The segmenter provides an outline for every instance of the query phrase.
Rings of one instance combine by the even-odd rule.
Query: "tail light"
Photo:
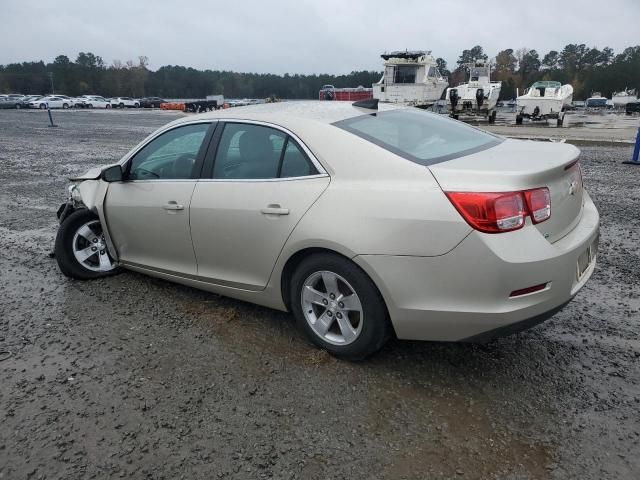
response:
[[[546,220],[551,216],[550,194],[548,188],[541,188],[533,190],[525,191],[524,193],[526,201],[533,223],[536,224]]]
[[[509,192],[445,192],[450,201],[467,222],[476,230],[487,233],[498,233],[516,230],[524,226],[526,217],[530,216],[535,224],[549,219],[551,214],[550,195],[547,187],[532,190]]]

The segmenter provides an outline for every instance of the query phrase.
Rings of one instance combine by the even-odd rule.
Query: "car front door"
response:
[[[189,226],[189,206],[207,148],[216,123],[204,122],[177,126],[158,135],[136,152],[126,163],[123,182],[110,183],[106,196],[104,210],[109,232],[121,262],[133,266],[149,268],[167,273],[196,274],[196,264]]]
[[[295,226],[309,208],[329,184],[329,177],[305,146],[288,133],[278,128],[246,122],[231,122],[219,125],[215,137],[217,144],[214,155],[208,155],[202,178],[196,185],[191,204],[191,231],[198,264],[198,276],[218,284],[259,291],[265,287],[278,257],[287,239]]]

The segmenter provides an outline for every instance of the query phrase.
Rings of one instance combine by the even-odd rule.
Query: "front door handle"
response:
[[[269,205],[265,208],[261,209],[261,213],[267,215],[288,215],[290,210],[286,208],[282,208],[280,205],[276,204],[272,204],[270,205]]]
[[[171,211],[184,210],[184,206],[174,201],[170,201],[162,207],[166,210]]]

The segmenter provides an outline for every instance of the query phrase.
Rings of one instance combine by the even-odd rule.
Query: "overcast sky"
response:
[[[382,70],[380,54],[386,50],[425,49],[453,64],[462,50],[480,44],[491,58],[502,49],[527,47],[538,51],[542,56],[551,49],[560,50],[568,43],[582,43],[600,48],[610,46],[618,53],[627,46],[640,43],[640,0],[537,0],[529,1],[495,0],[488,2],[469,0],[241,0],[220,2],[212,0],[108,0],[0,0],[0,64],[38,60],[51,61],[61,53],[74,60],[80,50],[100,55],[108,65],[115,59],[125,61],[146,54],[151,69],[170,64],[206,69],[277,73],[347,73],[353,70]]]

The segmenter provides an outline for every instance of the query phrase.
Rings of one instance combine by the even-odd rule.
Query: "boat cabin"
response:
[[[554,81],[536,81],[524,94],[533,97],[556,97],[558,89],[562,86],[560,82]]]
[[[418,106],[430,105],[440,98],[441,94],[448,84],[448,80],[441,75],[437,67],[436,61],[429,51],[396,51],[380,55],[384,60],[384,73],[379,82],[373,85],[373,96],[384,102],[401,103]]]
[[[471,84],[475,83],[480,84],[490,84],[490,73],[491,69],[489,64],[482,61],[478,61],[466,65],[469,73],[469,83]]]
[[[388,85],[393,84],[420,84],[427,83],[428,79],[440,79],[442,76],[437,68],[435,60],[429,51],[407,51],[403,52],[397,51],[396,52],[386,53],[380,56],[385,60],[384,67],[385,65],[384,75],[380,82]]]

